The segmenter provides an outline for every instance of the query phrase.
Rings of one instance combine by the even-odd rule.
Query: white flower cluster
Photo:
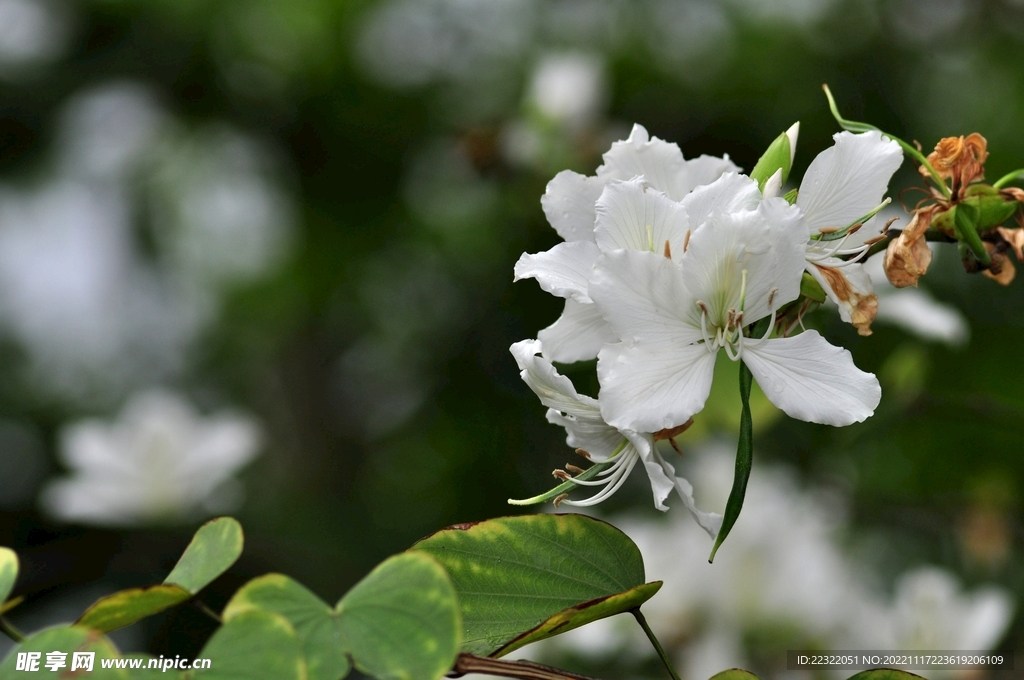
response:
[[[715,538],[722,517],[697,511],[690,486],[659,453],[653,442],[674,437],[703,407],[708,397],[719,349],[731,360],[744,362],[771,402],[793,418],[840,427],[869,418],[881,398],[877,378],[856,368],[848,351],[830,344],[814,330],[793,334],[802,324],[802,285],[813,285],[839,305],[841,317],[867,334],[878,304],[859,259],[882,232],[878,213],[888,182],[903,159],[899,145],[878,132],[836,134],[835,144],[812,161],[798,191],[779,197],[795,148],[798,125],[780,137],[784,157],[777,171],[759,180],[742,174],[727,156],[685,159],[677,145],[652,137],[637,124],[628,139],[614,143],[593,177],[563,170],[549,184],[541,202],[549,223],[565,241],[545,252],[523,255],[515,267],[515,279],[535,278],[544,291],[565,299],[564,313],[554,324],[510,348],[527,383],[549,409],[547,419],[566,428],[568,445],[579,448],[594,463],[609,463],[594,476],[563,477],[566,481],[605,488],[586,501],[559,500],[572,505],[593,505],[613,493],[640,460],[650,477],[658,509],[674,487],[703,528]],[[580,395],[551,363],[596,359],[600,389],[598,399]]]

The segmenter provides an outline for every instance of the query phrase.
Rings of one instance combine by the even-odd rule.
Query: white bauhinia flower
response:
[[[129,401],[118,420],[112,423],[88,419],[65,427],[61,434],[61,458],[73,475],[50,483],[44,490],[41,500],[48,513],[63,520],[106,526],[126,526],[169,521],[191,521],[198,516],[228,511],[240,500],[241,489],[233,474],[257,455],[261,430],[251,418],[237,414],[200,417],[186,400],[169,392],[154,390],[137,394]]]
[[[619,489],[638,462],[642,462],[651,482],[655,505],[659,510],[666,511],[665,500],[674,488],[698,524],[714,539],[721,527],[722,515],[699,511],[694,503],[692,486],[686,479],[676,476],[674,467],[660,454],[655,443],[655,435],[611,426],[603,418],[598,400],[578,393],[568,378],[558,373],[550,361],[540,356],[542,343],[536,340],[523,340],[509,348],[521,370],[521,377],[548,408],[547,421],[564,427],[567,434],[567,444],[583,454],[594,464],[612,463],[590,479],[570,478],[565,474],[557,475],[561,479],[583,486],[604,487],[592,497],[582,501],[560,500],[566,505],[583,507],[595,505],[608,498]],[[509,501],[514,504],[531,504],[535,499],[523,501]]]
[[[879,238],[884,221],[874,214],[882,207],[884,195],[892,176],[902,163],[903,152],[898,143],[875,130],[857,134],[841,132],[834,135],[835,144],[818,155],[810,164],[799,187],[796,204],[802,213],[813,238],[807,242],[806,269],[824,289],[828,297],[838,305],[842,320],[854,325],[862,335],[868,335],[878,307],[870,278],[857,259]],[[847,229],[862,221],[864,226],[858,229]]]
[[[777,308],[798,297],[809,233],[800,210],[779,197],[760,202],[756,209],[730,212],[711,211],[706,221],[692,233],[687,249],[676,262],[658,253],[621,250],[602,254],[593,268],[588,292],[621,342],[607,345],[598,353],[601,415],[611,426],[642,432],[656,432],[681,425],[702,409],[711,388],[714,364],[720,348],[734,361],[743,360],[771,402],[789,415],[800,420],[842,426],[867,419],[881,399],[877,378],[856,368],[848,351],[829,344],[815,330],[784,338],[770,338]],[[744,329],[765,317],[772,317],[762,338],[746,337]]]
[[[710,183],[725,174],[740,171],[726,156],[720,158],[708,156],[685,160],[678,146],[655,137],[651,138],[642,126],[635,124],[629,138],[612,144],[595,176],[586,176],[568,170],[560,172],[549,183],[541,202],[549,223],[565,241],[544,253],[524,254],[516,265],[515,279],[536,278],[545,291],[566,299],[564,314],[551,326],[539,332],[545,356],[556,361],[569,362],[594,358],[601,345],[618,340],[593,309],[581,306],[592,305],[585,286],[590,268],[604,247],[595,228],[603,212],[615,212],[618,193],[629,193],[643,188],[650,196],[635,218],[639,222],[644,220],[665,221],[674,213],[686,212],[677,202],[689,196],[694,189]],[[637,240],[616,247],[647,247],[647,228],[657,231],[657,225],[648,221],[641,224]],[[632,186],[608,193],[612,184],[628,180]]]

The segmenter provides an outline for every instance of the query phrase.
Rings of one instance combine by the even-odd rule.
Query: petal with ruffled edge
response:
[[[687,212],[691,229],[695,231],[706,222],[713,212],[728,213],[757,209],[762,199],[761,193],[758,189],[757,182],[744,175],[729,172],[706,184],[695,188],[680,201]]]
[[[635,124],[628,139],[613,143],[609,151],[603,155],[604,164],[597,169],[597,176],[609,179],[627,180],[642,174],[653,187],[665,193],[673,200],[679,200],[698,186],[712,182],[724,172],[738,172],[739,168],[726,157],[720,158],[705,156],[688,161],[684,160],[682,153],[677,144],[667,142],[656,137],[651,137],[643,126]]]
[[[551,325],[537,333],[542,345],[544,357],[551,361],[569,363],[594,359],[604,344],[613,343],[619,339],[603,317],[595,304],[584,304],[567,299],[561,316]]]
[[[643,177],[637,177],[627,181],[612,181],[605,188],[596,204],[597,217],[595,225],[595,233],[598,247],[605,252],[621,249],[649,251],[664,255],[668,254],[677,263],[682,256],[690,227],[686,211],[679,202],[669,199],[667,195],[649,186]]]
[[[876,377],[857,368],[849,351],[829,344],[820,334],[812,330],[793,337],[768,339],[758,346],[748,345],[743,348],[742,358],[770,401],[790,416],[804,421],[843,427],[863,420],[872,415],[880,400],[881,390]]]
[[[540,356],[541,344],[538,340],[524,340],[511,345],[510,350],[521,370],[521,378],[549,409],[547,416],[548,421],[565,427],[567,434],[567,442],[571,447],[584,449],[598,462],[607,458],[622,441],[623,435],[603,421],[597,400],[578,393],[568,378],[560,374],[549,361]]]
[[[838,306],[841,319],[857,328],[859,335],[871,335],[871,325],[878,311],[878,299],[874,292],[871,279],[862,265],[858,263],[850,264],[836,258],[829,258],[815,263],[807,263],[806,270],[821,284],[827,295]]]
[[[602,415],[607,423],[621,430],[627,429],[642,432],[655,432],[682,424],[702,409],[710,392],[717,352],[711,352],[705,344],[683,345],[679,343],[663,342],[629,347],[622,343],[605,346],[598,355],[598,375],[601,386],[599,397]]]
[[[565,241],[594,241],[595,204],[605,185],[606,179],[592,176],[588,177],[572,171],[566,170],[560,172],[548,183],[545,193],[541,199],[542,208],[550,224]]]
[[[576,241],[559,244],[544,252],[533,254],[524,253],[517,262],[514,268],[514,281],[529,278],[535,278],[543,290],[559,297],[568,298],[584,303],[590,302],[588,291],[588,283],[592,267],[600,252],[596,244],[586,241]]]
[[[863,216],[880,204],[892,176],[902,163],[903,152],[898,143],[873,130],[858,134],[841,132],[834,135],[835,144],[818,155],[810,164],[801,183],[796,204],[802,212],[812,233],[824,228],[847,226]],[[879,230],[866,227],[853,238],[862,238],[861,242],[878,234]]]

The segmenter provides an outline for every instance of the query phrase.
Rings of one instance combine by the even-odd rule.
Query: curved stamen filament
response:
[[[619,489],[628,477],[640,456],[638,451],[633,447],[623,458],[627,462],[621,467],[617,473],[609,477],[606,488],[596,494],[588,499],[578,501],[564,500],[563,504],[576,507],[586,507],[598,504],[612,495]]]

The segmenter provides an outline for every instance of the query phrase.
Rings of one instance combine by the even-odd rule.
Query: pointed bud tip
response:
[[[796,121],[785,133],[790,143],[790,164],[792,164],[795,158],[795,154],[798,140],[800,126],[800,122]]]

